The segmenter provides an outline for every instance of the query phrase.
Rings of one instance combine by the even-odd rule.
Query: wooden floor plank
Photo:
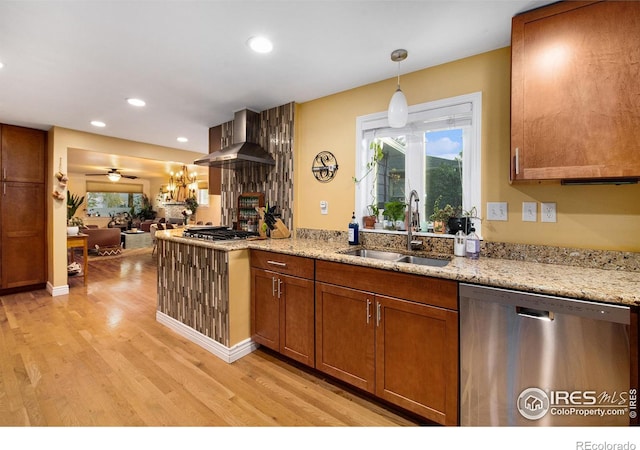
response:
[[[393,426],[417,425],[412,421],[293,364],[289,364],[269,352],[259,350],[232,364],[228,364],[156,322],[156,266],[154,257],[149,253],[89,262],[90,283],[85,287],[81,278],[70,278],[70,293],[52,298],[45,290],[0,296],[0,426]]]

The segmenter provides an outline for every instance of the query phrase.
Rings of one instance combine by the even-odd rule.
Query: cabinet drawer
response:
[[[278,253],[259,250],[251,250],[251,266],[303,278],[314,279],[314,271],[315,265],[313,259]]]
[[[386,270],[318,260],[316,264],[316,281],[318,281],[389,296],[454,310],[458,310],[458,283],[454,281],[411,274],[400,273]]]

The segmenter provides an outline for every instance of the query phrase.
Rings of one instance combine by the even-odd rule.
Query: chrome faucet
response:
[[[421,240],[413,240],[413,234],[412,236],[414,225],[417,232],[420,226],[419,205],[418,207],[419,199],[418,194],[416,190],[412,190],[410,194],[408,207],[409,209],[408,213],[407,240],[407,250],[414,250],[422,248],[423,244]],[[416,207],[414,212],[412,206],[412,202],[415,198]]]

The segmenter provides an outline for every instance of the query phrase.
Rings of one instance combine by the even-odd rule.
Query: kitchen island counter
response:
[[[227,251],[246,249],[257,249],[324,260],[364,266],[483,285],[557,296],[627,305],[640,305],[640,272],[634,271],[593,269],[573,266],[481,257],[477,260],[446,255],[434,255],[442,257],[451,257],[451,262],[443,267],[436,267],[386,261],[349,255],[343,253],[358,248],[341,241],[292,238],[283,239],[252,240],[216,243],[181,237],[169,231],[156,235],[161,239],[168,239],[184,243]]]

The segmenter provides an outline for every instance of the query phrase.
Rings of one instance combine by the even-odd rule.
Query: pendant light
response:
[[[408,118],[408,106],[406,98],[400,88],[400,72],[399,67],[401,61],[405,60],[408,55],[407,51],[403,49],[396,49],[391,54],[391,60],[398,63],[397,88],[390,101],[388,109],[388,121],[391,128],[401,128],[406,125]]]

